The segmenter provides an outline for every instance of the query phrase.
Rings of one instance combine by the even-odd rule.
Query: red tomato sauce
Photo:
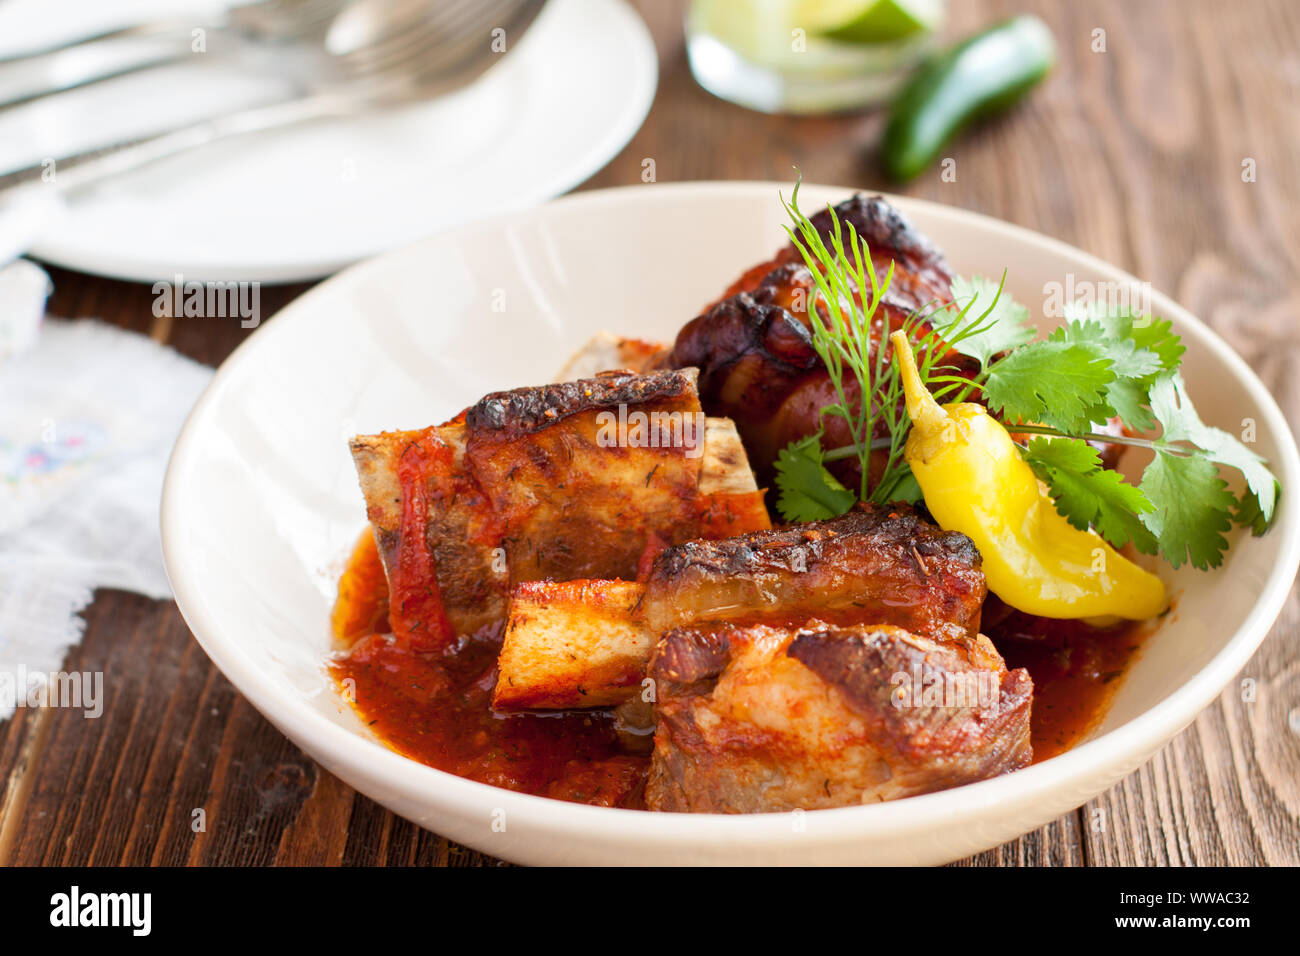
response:
[[[410,642],[386,632],[388,597],[382,567],[372,536],[367,532],[357,547],[342,578],[333,620],[336,638],[350,649],[330,661],[336,681],[353,680],[346,693],[371,730],[391,748],[422,763],[477,781],[517,791],[595,805],[642,807],[648,756],[626,751],[609,711],[499,714],[491,706],[502,628],[492,627],[462,638],[443,650],[427,650],[421,641]]]
[[[1078,620],[1057,620],[1028,615],[1017,611],[983,628],[1003,656],[1008,668],[1026,667],[1034,682],[1034,694],[1031,715],[1031,739],[1035,763],[1069,750],[1097,728],[1105,716],[1124,675],[1152,628],[1148,622],[1122,622],[1112,627],[1096,628]]]
[[[332,619],[336,638],[346,649],[330,661],[337,682],[353,681],[348,695],[371,730],[392,749],[427,765],[477,781],[517,791],[588,804],[641,808],[649,757],[624,743],[610,711],[504,714],[493,711],[491,701],[501,640],[500,626],[459,639],[443,650],[428,650],[387,632],[388,592],[373,537],[367,531],[356,548],[343,575]],[[1099,725],[1122,678],[1150,628],[1140,623],[1098,629],[1077,621],[1048,620],[1011,611],[987,605],[985,629],[1011,668],[1027,667],[1035,683],[1031,730],[1035,763],[1070,749]]]
[[[397,568],[390,583],[392,604],[399,613],[393,615],[394,627],[404,644],[429,650],[444,648],[456,638],[446,617],[434,565],[434,556],[426,541],[426,519],[428,514],[429,478],[440,477],[445,483],[452,471],[453,453],[431,427],[407,445],[398,462],[398,477],[404,491]]]

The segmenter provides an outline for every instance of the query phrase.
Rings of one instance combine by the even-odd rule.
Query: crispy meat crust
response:
[[[491,393],[470,407],[466,413],[466,424],[474,438],[485,440],[488,436],[501,441],[517,440],[547,429],[572,416],[586,412],[616,409],[621,405],[651,408],[661,406],[698,412],[700,408],[697,395],[697,370],[687,368],[639,374],[621,371],[602,372],[592,378]]]
[[[1023,767],[1031,761],[1029,719],[1032,684],[1026,671],[1008,671],[986,638],[970,644],[940,643],[891,626],[835,627],[814,622],[803,628],[722,625],[673,629],[662,637],[652,654],[648,670],[657,691],[658,724],[646,796],[649,809],[682,812],[754,813],[839,807],[901,798],[969,783]]]
[[[703,443],[703,429],[693,430],[703,420],[692,370],[640,376],[620,372],[571,383],[498,393],[473,406],[467,414],[468,438],[465,452],[470,468],[504,525],[504,540],[512,583],[537,579],[635,578],[641,556],[653,534],[671,543],[692,535],[702,460],[682,440],[665,448],[611,440],[605,426],[621,409],[650,416],[672,416],[691,427],[691,441]],[[671,436],[654,434],[655,443],[667,443]]]
[[[909,311],[935,298],[946,301],[950,296],[951,271],[942,253],[894,207],[881,197],[858,193],[834,207],[845,248],[849,248],[849,225],[867,242],[876,274],[883,277],[893,262],[895,269],[895,280],[891,285],[896,306]],[[751,268],[724,292],[723,298],[752,291],[779,266],[804,263],[801,253],[790,243],[780,249],[773,259]],[[811,216],[810,220],[828,247],[832,247],[832,221],[830,212],[824,209]]]
[[[882,198],[859,193],[834,207],[841,226],[841,236],[846,248],[850,248],[849,224],[867,242],[878,275],[883,277],[892,260],[895,270],[890,292],[897,305],[911,311],[934,299],[947,300],[951,294],[950,285],[953,275],[941,251],[924,235],[915,229],[902,213]],[[824,239],[829,239],[833,230],[830,211],[823,210],[809,218]]]
[[[697,536],[722,535],[768,526],[768,518],[732,423],[703,417],[696,392],[694,369],[641,375],[625,372],[490,395],[447,424],[418,432],[393,432],[353,438],[351,448],[385,571],[391,574],[400,550],[403,492],[397,469],[404,449],[429,432],[453,452],[448,475],[426,475],[426,546],[433,552],[444,610],[455,633],[471,632],[505,617],[510,586],[525,581],[636,577],[640,566],[668,545]],[[628,423],[623,436],[610,426],[622,416]],[[641,416],[642,430],[634,433],[636,416]]]
[[[650,629],[658,634],[676,626],[716,620],[800,621],[813,617],[844,623],[888,623],[940,640],[969,640],[978,633],[981,607],[987,592],[978,551],[966,535],[942,531],[905,507],[864,506],[839,518],[748,534],[717,541],[694,540],[665,551],[652,565],[640,611]]]
[[[783,409],[792,398],[798,404],[830,397],[829,379],[812,345],[810,330],[801,316],[772,299],[812,285],[804,266],[781,266],[755,293],[743,292],[724,300],[684,327],[666,361],[671,365],[691,365],[700,367],[701,400],[706,408],[730,408],[756,468],[769,466],[793,429],[802,426],[804,419]],[[828,436],[828,441],[848,438],[846,434]]]

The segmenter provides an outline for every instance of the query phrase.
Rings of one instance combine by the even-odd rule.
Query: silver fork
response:
[[[186,59],[193,54],[200,30],[205,51],[209,42],[219,47],[241,41],[283,43],[320,37],[348,0],[262,0],[228,10],[222,18],[204,23],[176,21],[151,22],[126,27],[30,53],[0,59],[0,106],[14,105],[136,71]]]
[[[331,23],[317,67],[298,79],[298,95],[287,100],[232,112],[185,125],[163,133],[57,157],[0,176],[0,216],[6,202],[18,200],[23,194],[52,189],[63,195],[87,185],[220,140],[324,118],[353,115],[376,108],[396,106],[451,92],[475,81],[512,49],[543,7],[546,0],[356,0]]]

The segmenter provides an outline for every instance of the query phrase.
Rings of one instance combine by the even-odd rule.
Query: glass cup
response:
[[[932,18],[929,28],[887,42],[858,42],[828,37],[817,28],[838,10],[853,10],[854,4],[840,0],[692,0],[685,23],[688,58],[693,75],[702,87],[720,98],[766,113],[814,114],[860,109],[878,105],[892,97],[921,59],[932,50],[935,31],[944,11],[942,0],[926,0]],[[858,7],[870,8],[871,0],[864,0]]]

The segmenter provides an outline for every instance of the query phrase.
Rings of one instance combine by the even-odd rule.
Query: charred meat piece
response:
[[[846,445],[851,438],[841,418],[821,418],[821,409],[839,399],[813,346],[808,306],[815,299],[812,275],[793,245],[782,249],[774,259],[747,272],[720,300],[683,328],[664,363],[668,367],[698,367],[700,395],[707,412],[734,418],[760,479],[766,482],[777,453],[788,443],[826,427],[825,446]],[[893,280],[871,327],[872,348],[888,347],[888,336],[909,314],[930,304],[951,301],[951,273],[941,253],[882,198],[856,195],[835,208],[846,242],[850,223],[868,243],[877,274],[883,277],[893,262]],[[811,218],[828,242],[832,227],[829,211],[824,211]],[[857,481],[855,461],[837,463],[835,470],[848,481]],[[859,402],[859,384],[852,378],[845,384],[849,404]],[[944,359],[960,369],[973,365],[955,353]]]
[[[806,316],[806,305],[797,312],[776,300],[792,300],[795,293],[813,286],[807,269],[793,264],[779,267],[753,294],[747,292],[725,299],[682,329],[666,362],[669,367],[695,366],[700,369],[701,400],[706,408],[730,409],[756,469],[769,468],[780,449],[809,425],[806,407],[813,404],[819,409],[836,400],[827,373],[813,347]],[[848,441],[847,431],[842,425],[825,439],[832,446]],[[856,381],[851,402],[858,396]]]
[[[1033,685],[1026,670],[1008,671],[986,637],[967,644],[941,643],[888,625],[837,627],[814,622],[800,628],[720,625],[674,629],[663,636],[652,654],[648,672],[656,687],[658,720],[646,798],[650,810],[685,812],[750,813],[840,807],[897,799],[975,782],[1027,766],[1032,757],[1029,721]]]
[[[611,706],[623,702],[639,690],[654,637],[632,613],[644,591],[640,583],[612,580],[580,580],[563,582],[543,581],[523,582],[513,589],[493,700],[494,707],[501,710],[562,709]]]
[[[851,225],[859,237],[867,242],[877,274],[883,277],[893,262],[896,274],[891,286],[896,306],[912,311],[932,300],[949,300],[952,274],[942,253],[894,207],[881,197],[858,193],[834,207],[844,245],[849,248]],[[776,268],[793,263],[804,264],[801,253],[791,243],[782,248],[773,259],[752,268],[726,290],[723,299],[742,292],[750,292]],[[829,249],[832,245],[833,224],[830,211],[823,209],[809,218]]]
[[[539,579],[634,578],[640,566],[668,545],[698,536],[725,535],[770,525],[734,426],[727,420],[705,418],[699,407],[694,369],[647,374],[613,373],[567,383],[491,394],[445,425],[413,432],[394,432],[353,438],[351,447],[379,552],[394,598],[391,615],[395,635],[404,636],[404,627],[432,647],[504,618],[510,585]]]
[[[490,394],[467,411],[466,458],[470,469],[501,521],[512,583],[549,578],[556,580],[596,577],[632,578],[652,533],[675,541],[693,523],[704,443],[704,416],[700,409],[693,370],[638,375],[617,373],[575,382]]]
[[[965,535],[941,531],[908,509],[864,508],[836,519],[712,541],[694,540],[668,549],[653,562],[645,584],[620,581],[535,582],[517,586],[512,593],[493,705],[502,709],[569,708],[605,705],[629,698],[640,689],[646,662],[655,640],[670,628],[714,622],[773,622],[801,624],[806,620],[897,625],[934,639],[969,644],[976,640],[986,589],[977,550]]]
[[[980,610],[987,592],[978,551],[966,535],[939,530],[907,507],[863,506],[838,518],[758,532],[714,541],[694,540],[667,550],[654,563],[639,612],[652,632],[659,634],[679,625],[724,620],[799,622],[811,618],[842,623],[888,623],[937,640],[968,640],[979,634]]]

